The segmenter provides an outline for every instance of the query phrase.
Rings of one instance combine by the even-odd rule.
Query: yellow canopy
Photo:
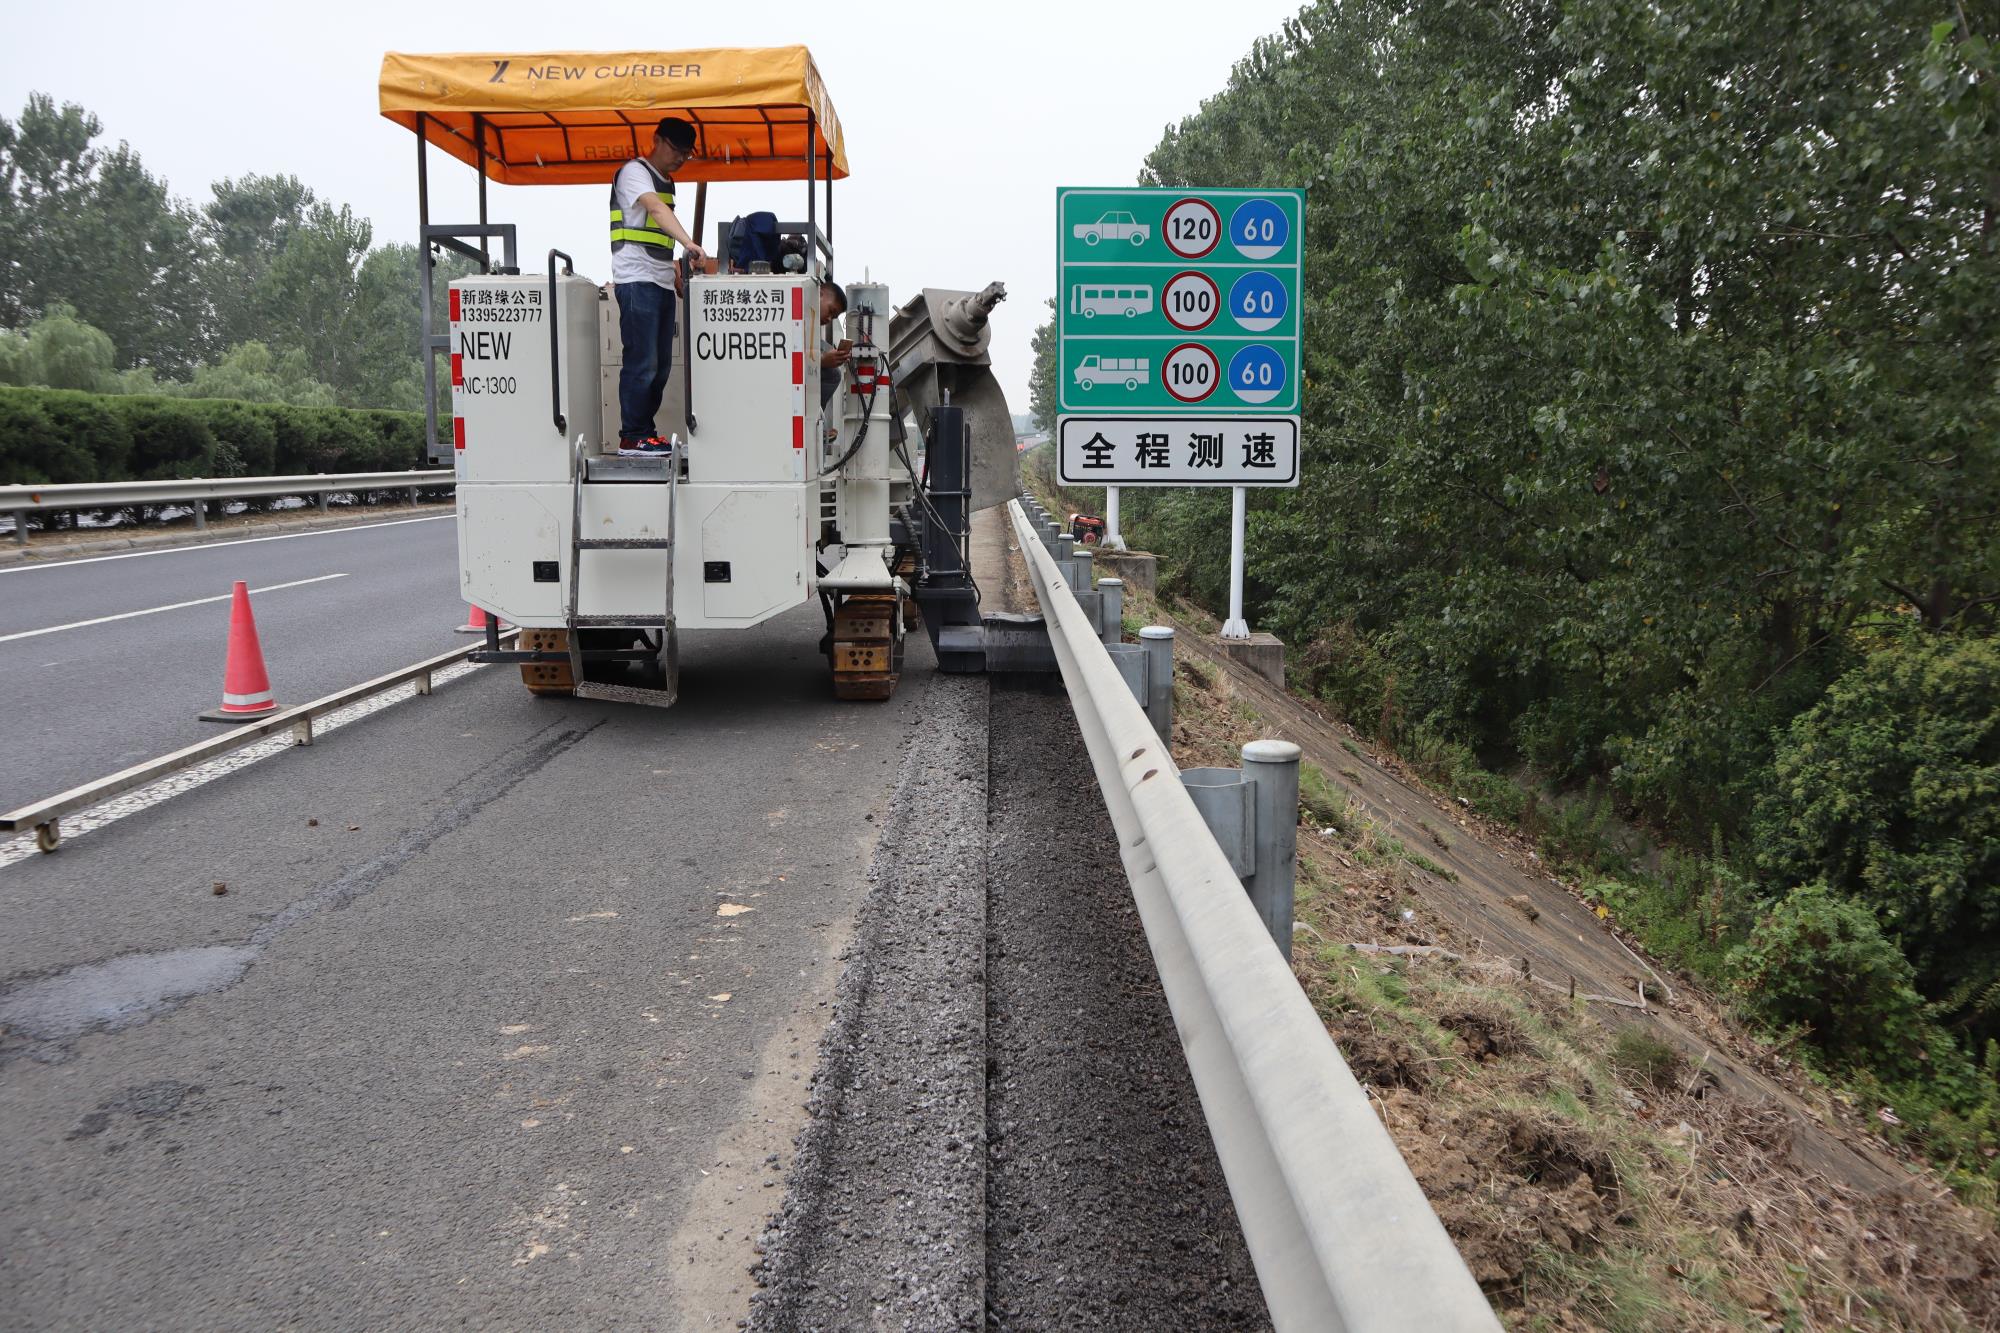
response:
[[[422,132],[429,141],[477,169],[483,135],[487,177],[505,184],[607,184],[618,164],[649,151],[658,119],[676,115],[697,127],[696,153],[674,176],[683,181],[805,180],[809,144],[815,178],[847,176],[841,127],[807,47],[794,46],[661,52],[384,55],[380,81],[380,110],[385,117]]]

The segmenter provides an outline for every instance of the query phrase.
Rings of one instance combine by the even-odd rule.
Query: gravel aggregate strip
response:
[[[989,1327],[999,1330],[1263,1329],[1271,1325],[1117,852],[1117,842],[1065,697],[996,691],[991,715],[987,940],[987,1300]]]
[[[980,1329],[984,1322],[984,981],[988,688],[984,677],[939,675],[929,683],[925,724],[908,742],[826,1034],[782,1208],[758,1243],[763,1254],[748,1327],[767,1330],[900,1329],[923,1333]]]

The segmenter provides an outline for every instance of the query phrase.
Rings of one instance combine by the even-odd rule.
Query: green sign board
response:
[[[1302,190],[1061,188],[1058,193],[1057,319],[1061,474],[1065,481],[1181,485],[1225,483],[1297,485],[1296,422],[1301,403]],[[1243,451],[1258,462],[1224,468],[1200,462],[1215,452],[1199,441],[1268,424],[1293,450],[1290,459],[1271,459],[1269,480],[1264,480],[1264,434]],[[1177,441],[1185,434],[1196,463],[1159,468],[1102,447],[1121,436],[1162,438],[1143,424],[1156,421]]]

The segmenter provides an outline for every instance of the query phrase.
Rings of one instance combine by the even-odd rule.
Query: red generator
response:
[[[1095,545],[1100,542],[1103,534],[1103,520],[1098,517],[1082,513],[1071,513],[1069,517],[1069,528],[1072,536],[1079,545]]]

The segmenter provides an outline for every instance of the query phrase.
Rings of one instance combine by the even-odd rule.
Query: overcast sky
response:
[[[415,239],[415,136],[378,115],[377,83],[382,52],[640,50],[803,43],[810,46],[844,127],[852,178],[835,185],[835,242],[843,281],[871,273],[899,303],[921,286],[977,288],[998,278],[1010,295],[995,317],[994,364],[1014,412],[1026,412],[1030,337],[1054,288],[1054,191],[1058,185],[1129,185],[1163,130],[1223,87],[1232,64],[1298,8],[1298,0],[1235,0],[1222,6],[1023,2],[980,6],[978,16],[948,5],[767,2],[671,5],[498,2],[457,6],[339,0],[334,5],[92,2],[13,4],[0,54],[0,113],[14,119],[31,90],[80,103],[102,118],[108,141],[127,140],[178,195],[203,203],[212,180],[249,173],[289,173],[374,221],[376,241]],[[600,280],[608,271],[601,188],[491,187],[493,220],[517,222],[524,257],[561,247]],[[711,187],[709,223],[755,209],[802,213],[803,185],[753,184]],[[433,220],[474,219],[473,169],[433,152]]]

